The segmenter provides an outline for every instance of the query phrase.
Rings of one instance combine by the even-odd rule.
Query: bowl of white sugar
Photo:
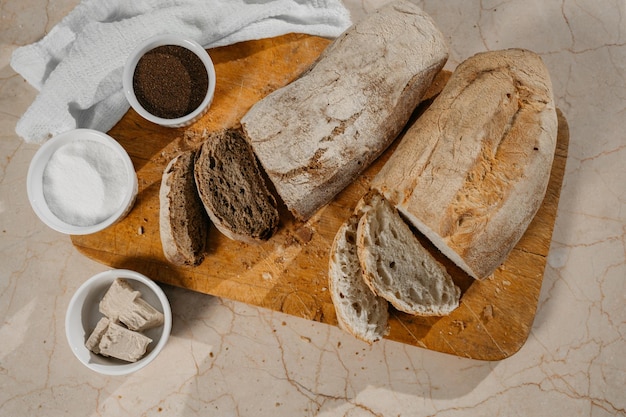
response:
[[[29,200],[34,211],[41,220],[51,228],[64,234],[83,235],[98,232],[112,225],[126,216],[134,204],[138,189],[137,175],[129,155],[117,141],[105,133],[89,129],[77,129],[60,134],[50,139],[36,152],[29,167],[27,178],[27,189]]]

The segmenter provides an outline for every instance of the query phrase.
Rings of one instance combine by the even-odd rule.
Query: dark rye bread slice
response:
[[[171,262],[178,265],[197,265],[202,262],[210,223],[197,192],[193,173],[194,169],[195,151],[189,151],[181,154],[172,159],[163,172],[159,196],[160,200],[160,236],[165,257]]]
[[[248,243],[254,243],[269,239],[278,228],[279,216],[276,200],[267,187],[251,147],[245,140],[241,131],[236,128],[210,134],[202,145],[196,158],[195,178],[198,191],[207,213],[217,228],[227,237]]]

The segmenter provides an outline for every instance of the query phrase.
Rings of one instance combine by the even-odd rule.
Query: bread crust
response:
[[[306,220],[350,183],[382,153],[401,131],[437,73],[441,70],[448,57],[448,48],[443,36],[431,18],[415,5],[405,0],[399,0],[380,9],[352,27],[330,44],[313,66],[297,80],[271,94],[253,106],[242,119],[242,127],[260,162],[289,210],[300,220]]]
[[[556,145],[557,131],[557,118],[549,74],[540,57],[531,51],[518,49],[478,53],[465,61],[456,69],[442,92],[423,115],[409,128],[392,156],[373,180],[371,187],[380,192],[418,229],[425,235],[447,256],[474,278],[483,279],[489,276],[502,264],[525,231],[541,205],[547,188]]]
[[[201,263],[205,255],[204,251],[210,222],[204,211],[196,191],[193,172],[194,151],[188,151],[178,155],[169,162],[163,173],[159,193],[160,208],[159,215],[159,228],[162,247],[166,259],[176,265],[189,265],[194,266]],[[183,207],[182,214],[173,207],[174,199],[178,199],[178,204]],[[175,188],[182,188],[185,192],[175,195]],[[195,227],[191,227],[192,221]]]

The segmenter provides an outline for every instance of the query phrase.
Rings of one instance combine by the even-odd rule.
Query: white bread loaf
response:
[[[458,307],[461,293],[444,267],[421,245],[411,229],[395,209],[380,194],[372,194],[369,200],[370,209],[364,211],[358,223],[356,239],[357,252],[363,273],[363,279],[375,294],[386,299],[397,309],[412,315],[431,316],[446,316]]]
[[[435,76],[447,61],[448,53],[446,41],[432,19],[417,6],[406,0],[399,0],[381,8],[350,28],[330,44],[313,66],[298,79],[274,92],[254,105],[241,120],[246,137],[281,198],[292,213],[300,220],[306,220],[351,182],[382,153],[401,131]]]
[[[522,236],[542,203],[548,183],[557,139],[557,119],[549,74],[539,56],[527,50],[513,49],[477,54],[464,62],[455,70],[445,88],[428,109],[407,131],[394,153],[374,179],[371,186],[383,194],[403,215],[447,256],[471,276],[480,279],[490,276],[504,261]]]
[[[388,319],[388,303],[385,299],[374,294],[365,282],[357,252],[356,238],[358,222],[364,211],[356,210],[354,215],[344,222],[336,234],[330,250],[329,271],[329,289],[338,320],[339,327],[361,340],[370,344],[383,338],[389,332]]]

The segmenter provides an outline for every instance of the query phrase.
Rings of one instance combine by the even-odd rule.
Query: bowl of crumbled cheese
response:
[[[125,375],[142,369],[156,358],[167,343],[171,331],[172,321],[171,309],[165,293],[155,282],[144,275],[134,271],[123,269],[112,269],[95,275],[83,283],[77,290],[70,301],[66,314],[65,323],[66,338],[73,353],[80,362],[93,371],[108,375]]]
[[[112,225],[126,216],[134,204],[138,189],[137,175],[129,155],[117,141],[105,133],[89,129],[76,129],[55,136],[42,145],[32,159],[27,176],[27,189],[29,200],[34,211],[43,222],[54,230],[67,234],[82,235],[98,232]]]

